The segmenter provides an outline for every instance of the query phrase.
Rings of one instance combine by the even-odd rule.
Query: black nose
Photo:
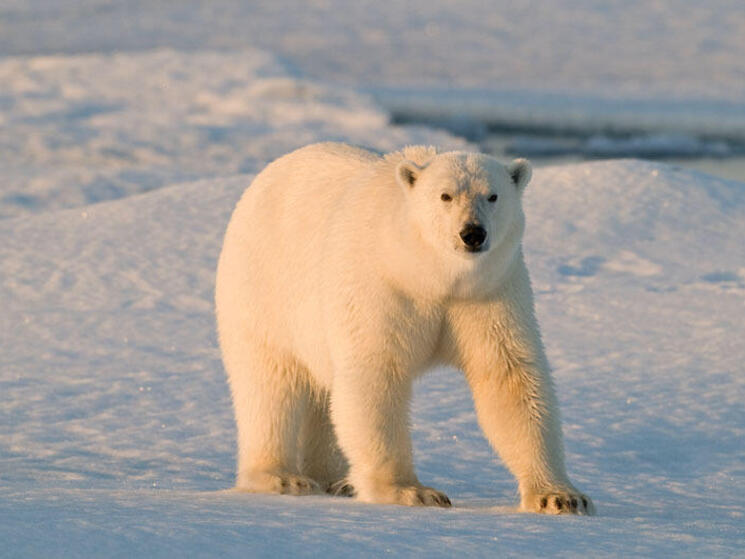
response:
[[[485,229],[479,225],[473,224],[466,224],[462,231],[460,232],[460,236],[469,251],[477,251],[481,248],[485,241],[487,236],[487,233]]]

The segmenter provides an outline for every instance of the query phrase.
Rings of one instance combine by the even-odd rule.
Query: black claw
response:
[[[545,509],[547,506],[548,502],[546,497],[543,497],[540,502],[540,505],[542,509]]]
[[[588,508],[588,502],[586,498],[584,497],[582,497],[582,502],[585,509],[586,511]]]
[[[333,483],[328,487],[327,492],[328,493],[335,496],[341,496],[350,497],[354,496],[355,492],[352,485],[343,481],[338,481]]]
[[[571,501],[571,506],[572,510],[576,510],[578,505],[578,502],[576,498],[572,498]]]
[[[563,502],[561,498],[556,498],[555,503],[556,507],[558,510],[562,510],[563,508]]]

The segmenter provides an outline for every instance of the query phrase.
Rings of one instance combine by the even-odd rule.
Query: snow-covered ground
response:
[[[419,477],[449,493],[456,506],[450,511],[360,505],[342,498],[290,498],[222,494],[232,483],[234,451],[232,413],[215,342],[212,312],[213,273],[222,233],[232,206],[251,177],[247,175],[172,186],[109,203],[0,221],[2,376],[0,537],[14,556],[43,555],[52,548],[70,554],[151,555],[238,553],[374,554],[408,552],[447,557],[460,548],[473,555],[553,553],[562,548],[589,555],[734,554],[743,541],[745,474],[745,430],[742,325],[745,291],[745,186],[660,165],[630,160],[541,169],[527,193],[527,255],[537,293],[538,311],[559,388],[571,474],[596,500],[600,515],[594,518],[546,518],[515,513],[515,484],[496,461],[478,431],[468,391],[458,372],[438,370],[419,383],[413,421]]]
[[[0,53],[19,54],[136,51],[160,47],[233,50],[257,46],[277,54],[293,69],[314,79],[366,89],[392,110],[435,120],[453,116],[486,119],[503,126],[525,121],[541,127],[594,126],[631,132],[663,126],[672,131],[719,133],[745,140],[745,9],[740,0],[554,0],[550,1],[414,0],[385,2],[329,0],[274,0],[270,2],[246,2],[239,0],[126,1],[108,0],[6,0],[0,10]]]
[[[663,0],[650,3],[643,0],[518,0],[486,2],[479,0],[394,0],[389,2],[328,0],[275,0],[271,2],[244,2],[240,0],[185,0],[175,3],[165,0],[76,0],[64,3],[53,0],[5,0],[0,11],[0,52],[12,55],[22,54],[133,51],[168,46],[180,49],[237,49],[253,45],[276,52],[295,67],[317,78],[351,85],[495,87],[563,91],[567,93],[602,91],[629,96],[663,95],[675,98],[722,98],[741,102],[745,93],[745,11],[738,0]]]
[[[177,182],[205,177],[220,177],[255,171],[282,154],[313,141],[338,139],[367,145],[387,152],[407,142],[425,142],[462,147],[467,144],[441,132],[414,127],[389,127],[389,116],[367,96],[345,88],[293,76],[273,54],[261,50],[180,52],[164,49],[139,53],[0,58],[0,162],[4,176],[0,191],[0,217],[72,207],[126,196]]]
[[[599,507],[595,518],[546,517],[516,513],[516,486],[479,434],[468,389],[457,371],[437,370],[418,383],[412,419],[420,479],[446,491],[456,505],[450,511],[362,505],[344,498],[251,496],[228,493],[234,469],[234,429],[229,397],[216,345],[212,304],[214,268],[227,218],[238,196],[266,161],[304,143],[335,138],[386,150],[421,141],[457,148],[473,146],[440,130],[389,124],[389,110],[432,107],[427,99],[439,99],[447,115],[463,116],[464,99],[488,99],[481,107],[527,118],[559,111],[561,122],[644,122],[676,122],[720,136],[738,137],[745,80],[745,15],[737,2],[555,2],[551,7],[519,1],[497,7],[477,2],[353,3],[129,2],[24,0],[0,5],[0,79],[0,539],[3,557],[381,555],[474,556],[737,556],[745,545],[745,344],[745,185],[673,166],[630,159],[540,168],[526,194],[526,252],[543,332],[560,394],[570,473]],[[682,141],[662,135],[658,146]]]

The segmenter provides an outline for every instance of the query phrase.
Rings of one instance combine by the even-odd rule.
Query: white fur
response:
[[[472,389],[480,424],[493,447],[518,479],[523,510],[568,513],[574,498],[577,512],[592,512],[592,503],[573,488],[565,473],[557,404],[533,309],[532,293],[521,250],[524,221],[520,197],[530,177],[530,163],[518,159],[507,167],[483,154],[437,153],[434,148],[412,147],[382,157],[347,145],[327,143],[308,146],[278,159],[260,173],[238,203],[227,230],[217,272],[216,304],[221,347],[230,383],[238,428],[238,490],[300,494],[353,487],[359,500],[384,503],[450,505],[444,494],[421,485],[413,469],[408,413],[413,379],[436,363],[446,363],[463,370]],[[459,234],[466,223],[480,223],[487,232],[486,251],[469,254]]]

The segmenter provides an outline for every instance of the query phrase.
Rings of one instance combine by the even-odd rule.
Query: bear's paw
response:
[[[245,492],[260,493],[275,493],[285,495],[308,495],[321,493],[321,489],[318,483],[312,479],[305,476],[283,472],[256,472],[239,476],[238,482],[234,490]]]
[[[364,496],[360,496],[361,500],[369,502],[384,504],[396,504],[408,506],[434,506],[447,508],[451,506],[451,501],[445,494],[430,487],[419,485],[394,485],[383,488],[379,488],[371,494]]]
[[[334,496],[353,497],[357,494],[353,486],[345,479],[342,479],[337,481],[330,483],[326,489],[326,493]]]
[[[523,499],[522,510],[529,512],[534,512],[544,514],[555,514],[595,515],[595,510],[594,505],[591,499],[585,495],[580,493],[575,490],[557,490],[543,493],[536,493]]]

